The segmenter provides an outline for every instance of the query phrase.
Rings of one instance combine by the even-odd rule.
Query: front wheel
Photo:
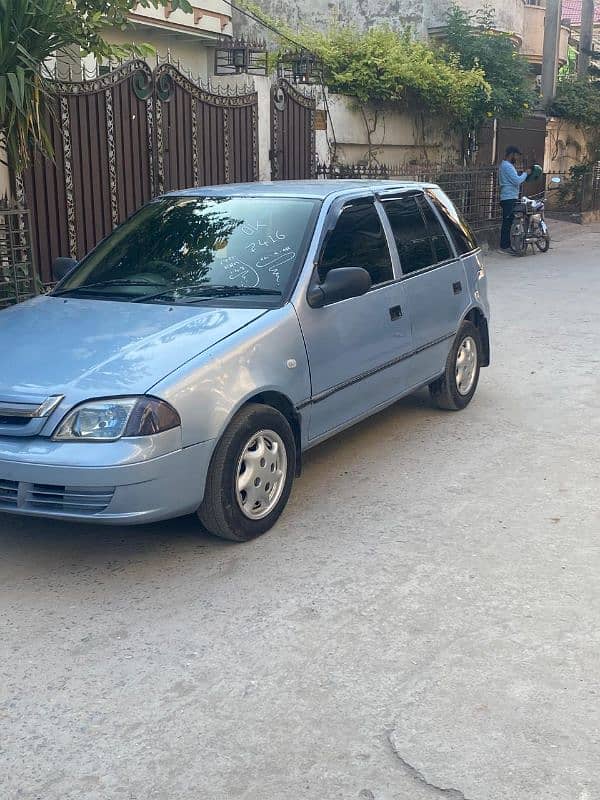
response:
[[[242,409],[232,422],[217,446],[210,467],[203,501],[197,513],[207,531],[218,537],[238,542],[248,541],[264,533],[273,526],[283,511],[289,498],[296,469],[296,447],[293,433],[287,420],[279,411],[267,406],[252,404]]]
[[[550,237],[549,233],[542,233],[538,239],[537,237],[535,244],[540,252],[544,253],[548,251],[550,246]]]
[[[527,250],[526,231],[524,223],[522,219],[516,219],[511,226],[510,237],[511,248],[514,253],[519,256],[525,255]]]
[[[478,384],[480,369],[481,340],[478,329],[469,321],[465,321],[461,326],[447,359],[445,371],[443,375],[429,386],[430,392],[433,400],[439,408],[456,411],[464,409],[471,401],[474,395]]]

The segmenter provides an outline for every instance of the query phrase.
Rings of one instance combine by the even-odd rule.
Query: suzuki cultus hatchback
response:
[[[141,209],[77,265],[61,258],[55,267],[65,275],[52,293],[0,312],[0,511],[70,520],[123,524],[148,522],[196,512],[208,532],[243,542],[267,531],[282,513],[301,467],[301,452],[425,385],[437,404],[444,409],[465,409],[475,394],[481,367],[489,365],[488,310],[485,274],[476,240],[445,194],[436,185],[324,181],[230,186],[182,191],[158,198]]]

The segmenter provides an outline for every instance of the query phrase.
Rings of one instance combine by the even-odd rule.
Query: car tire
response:
[[[199,519],[208,532],[218,537],[237,542],[246,542],[263,534],[273,526],[283,511],[289,499],[296,470],[296,446],[293,432],[287,419],[273,407],[251,403],[239,412],[224,433],[215,450],[208,473],[203,502],[197,512]]]
[[[448,356],[444,374],[429,386],[431,396],[436,405],[442,409],[456,411],[464,409],[471,401],[477,388],[479,377],[482,351],[481,338],[477,327],[468,321],[464,321],[461,326]]]

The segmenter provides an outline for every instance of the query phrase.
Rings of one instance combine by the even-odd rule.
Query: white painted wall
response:
[[[329,27],[332,23],[351,24],[364,29],[378,25],[390,25],[396,28],[402,28],[409,24],[419,34],[426,34],[427,0],[258,0],[259,7],[273,19],[282,21],[292,29],[300,30],[304,27],[322,29]],[[233,17],[234,31],[239,32],[246,32],[252,35],[264,36],[264,30],[242,14],[234,12]]]
[[[259,180],[268,182],[271,178],[271,165],[270,161],[271,139],[271,129],[270,106],[271,78],[264,76],[259,76],[254,79],[255,84],[258,94],[258,138],[259,160]]]
[[[451,4],[450,0],[301,0],[258,0],[258,4],[270,17],[284,22],[293,29],[300,30],[304,27],[325,29],[337,20],[343,25],[351,24],[363,29],[379,25],[389,25],[396,29],[411,28],[417,36],[427,37],[428,31],[444,25],[447,12]],[[502,0],[493,4],[496,12],[496,26],[499,30],[515,34],[518,40],[522,39],[524,20],[525,0]],[[235,32],[245,32],[264,36],[264,31],[242,14],[234,13],[233,19]],[[475,11],[483,6],[482,0],[459,0],[459,5],[469,11]]]
[[[195,78],[199,78],[205,81],[208,77],[212,77],[214,72],[214,48],[207,45],[206,41],[199,37],[175,35],[169,32],[147,26],[141,26],[136,30],[129,29],[125,31],[112,28],[105,31],[106,40],[113,44],[128,44],[132,42],[151,45],[163,61],[170,50],[172,64],[177,65],[179,61],[182,68],[192,73]],[[95,67],[95,59],[91,55],[83,61],[90,77]]]
[[[544,170],[549,173],[566,172],[576,164],[586,162],[589,158],[588,147],[585,134],[581,129],[574,124],[559,118],[549,118],[547,124],[547,133]]]
[[[364,111],[370,127],[374,128],[371,138],[377,160],[381,163],[402,166],[416,162],[430,161],[437,162],[458,160],[460,153],[460,135],[448,129],[448,124],[440,118],[399,110],[391,106],[377,111],[371,107],[365,107]],[[330,116],[328,127],[329,142],[337,140],[337,159],[343,163],[354,163],[364,161],[368,158],[369,144],[365,120],[360,106],[352,99],[342,95],[328,94],[328,101]],[[328,142],[319,136],[317,150],[320,161],[328,160]]]
[[[522,40],[523,36],[525,5],[524,0],[503,0],[492,4],[495,12],[495,26],[498,30],[516,35],[517,39]],[[429,28],[444,26],[448,10],[451,4],[449,0],[425,0],[424,7],[425,24]],[[470,12],[475,12],[485,5],[479,0],[460,0],[459,5],[464,9]]]
[[[230,5],[222,0],[191,0],[192,12],[186,12],[180,9],[170,10],[162,6],[155,7],[151,5],[146,8],[139,5],[132,9],[130,16],[131,20],[145,19],[154,24],[168,24],[180,30],[188,29],[192,32],[206,32],[218,35],[232,35],[231,15],[232,11]]]

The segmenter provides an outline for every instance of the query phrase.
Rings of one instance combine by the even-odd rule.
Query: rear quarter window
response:
[[[427,229],[431,238],[437,263],[440,263],[455,258],[449,241],[438,217],[434,212],[431,206],[423,196],[419,203],[423,216],[425,220]]]
[[[418,203],[419,194],[406,194],[394,199],[384,200],[384,209],[390,223],[400,260],[403,273],[408,274],[434,265],[436,261],[431,239]]]
[[[459,255],[463,255],[472,252],[478,248],[478,244],[475,236],[469,226],[456,209],[450,200],[441,189],[428,189],[427,193],[430,198],[442,216],[450,234]]]

